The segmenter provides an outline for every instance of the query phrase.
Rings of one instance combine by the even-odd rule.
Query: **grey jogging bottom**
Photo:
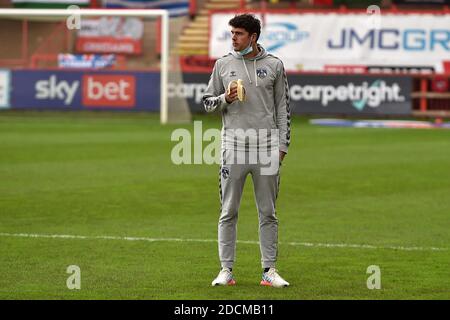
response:
[[[280,178],[279,167],[275,174],[269,175],[261,175],[261,164],[239,164],[232,160],[234,153],[227,150],[222,153],[222,163],[219,173],[219,189],[221,204],[220,216],[218,226],[218,238],[219,256],[222,267],[232,268],[235,261],[238,213],[242,194],[247,175],[251,173],[254,189],[254,193],[259,219],[259,237],[261,257],[261,263],[263,268],[275,267],[278,251],[278,221],[275,208],[276,200],[278,195]]]

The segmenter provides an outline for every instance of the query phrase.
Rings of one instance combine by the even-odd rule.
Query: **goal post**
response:
[[[160,59],[160,122],[165,125],[168,121],[168,84],[169,80],[168,76],[169,68],[169,15],[167,10],[157,9],[82,9],[70,7],[66,9],[0,9],[0,19],[27,19],[31,20],[48,19],[58,21],[75,17],[88,17],[92,18],[99,17],[134,17],[141,18],[152,17],[161,18],[160,38],[161,42],[160,46],[161,50]]]

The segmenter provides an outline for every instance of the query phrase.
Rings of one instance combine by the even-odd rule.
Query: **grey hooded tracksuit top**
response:
[[[218,109],[222,112],[222,149],[233,149],[238,150],[245,146],[245,142],[240,137],[233,134],[235,130],[226,129],[268,129],[267,141],[257,141],[260,146],[268,145],[275,149],[277,140],[270,137],[271,129],[279,129],[279,150],[287,153],[290,142],[290,122],[289,91],[287,79],[283,64],[280,59],[266,52],[262,46],[258,45],[260,51],[256,57],[245,59],[233,51],[217,60],[203,98],[203,103],[207,112],[212,112]],[[229,105],[225,100],[225,91],[232,80],[242,79],[246,92],[246,101],[242,103],[238,100]],[[250,148],[255,147],[249,144]]]
[[[222,267],[232,268],[235,260],[237,229],[237,220],[241,197],[247,175],[251,173],[259,218],[259,234],[260,240],[261,262],[263,268],[274,267],[277,258],[278,228],[278,221],[275,210],[275,204],[278,194],[280,178],[278,165],[274,173],[269,175],[261,174],[261,164],[235,163],[234,151],[241,151],[266,150],[275,151],[278,164],[278,150],[287,152],[290,141],[290,124],[289,91],[286,75],[281,60],[266,52],[262,47],[258,45],[260,51],[256,57],[249,59],[245,59],[238,55],[234,51],[217,60],[207,88],[203,98],[204,107],[208,113],[219,109],[222,114],[222,164],[219,171],[219,192],[221,204],[221,210],[218,227],[218,238],[219,256]],[[237,100],[230,104],[225,101],[225,91],[231,81],[242,79],[246,92],[246,99],[243,103]],[[245,134],[231,129],[256,129],[257,133],[255,139],[246,139]],[[279,136],[272,137],[274,132]],[[261,131],[269,133],[266,136]]]

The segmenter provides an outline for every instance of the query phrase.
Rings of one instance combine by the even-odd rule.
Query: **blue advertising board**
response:
[[[65,109],[69,110],[80,109],[109,109],[139,111],[159,111],[160,103],[160,72],[152,72],[111,71],[45,70],[17,70],[12,72],[11,104],[13,108],[24,109]]]

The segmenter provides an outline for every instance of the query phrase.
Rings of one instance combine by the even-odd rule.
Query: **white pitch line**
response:
[[[16,233],[0,233],[0,237],[12,237],[35,238],[69,239],[94,240],[110,240],[133,241],[160,242],[198,242],[217,243],[217,240],[213,239],[200,239],[178,238],[160,238],[138,237],[101,236],[64,235],[60,234],[38,234]],[[415,247],[393,246],[378,246],[363,244],[351,244],[339,243],[341,244],[321,243],[295,242],[279,242],[280,245],[300,246],[307,247],[339,248],[373,249],[387,249],[405,251],[445,251],[449,250],[448,248],[430,247],[421,247],[413,246]],[[259,245],[259,241],[237,240],[237,243]]]

